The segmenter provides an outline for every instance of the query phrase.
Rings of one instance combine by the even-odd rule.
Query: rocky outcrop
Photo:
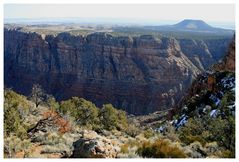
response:
[[[197,76],[197,77],[192,84],[187,93],[175,107],[175,108],[169,111],[169,118],[172,118],[172,116],[180,112],[188,115],[188,114],[198,110],[197,114],[200,116],[205,113],[206,110],[211,110],[212,106],[215,109],[211,111],[210,116],[214,116],[219,111],[219,107],[224,96],[229,93],[235,93],[235,35],[228,47],[226,54],[220,63],[213,65],[211,69],[204,72]],[[228,107],[233,115],[235,113],[235,103],[232,96],[230,104]],[[209,103],[214,105],[207,105]]]
[[[6,87],[11,87],[15,90],[24,94],[28,95],[33,84],[41,84],[45,91],[53,95],[59,100],[66,99],[75,96],[83,97],[93,102],[98,106],[107,103],[111,103],[116,107],[123,109],[130,113],[137,114],[145,114],[159,110],[163,110],[172,107],[181,97],[184,92],[201,69],[207,68],[221,52],[212,53],[222,44],[218,44],[214,47],[208,47],[205,42],[189,43],[171,38],[165,38],[157,39],[150,35],[144,35],[137,37],[125,37],[121,36],[117,37],[104,33],[95,33],[84,36],[79,35],[77,36],[66,33],[61,33],[57,35],[42,35],[30,32],[31,33],[24,32],[18,29],[4,29],[4,83]],[[196,53],[193,52],[196,47],[198,49]]]
[[[71,157],[74,158],[115,158],[120,150],[120,148],[119,147],[112,144],[111,140],[108,139],[104,137],[98,135],[92,131],[92,133],[93,135],[86,137],[84,137],[74,142],[73,145],[74,148],[73,153]],[[91,133],[87,133],[88,135]]]
[[[221,71],[226,71],[235,72],[235,35],[231,42],[227,51],[226,55],[221,62],[213,66],[215,67],[212,67],[216,70]]]

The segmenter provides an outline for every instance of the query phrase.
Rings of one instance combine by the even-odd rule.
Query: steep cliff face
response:
[[[236,67],[235,62],[235,38],[230,45],[229,48],[228,52],[225,58],[225,69],[227,69],[229,71],[234,71],[235,73],[235,65]]]
[[[203,70],[207,69],[210,65],[214,64],[220,60],[224,56],[230,40],[226,39],[222,39],[202,40],[184,39],[180,39],[179,41],[182,51],[190,60],[195,65],[200,69]]]
[[[114,37],[105,33],[95,33],[84,36],[75,36],[68,33],[61,33],[55,36],[51,35],[40,35],[36,33],[28,33],[13,29],[4,29],[4,83],[6,87],[11,87],[17,91],[25,94],[29,94],[32,84],[39,83],[47,92],[52,94],[58,99],[65,99],[74,96],[83,97],[95,103],[99,106],[105,103],[111,103],[116,107],[123,109],[130,113],[137,114],[143,114],[172,107],[181,97],[186,88],[190,85],[192,79],[199,73],[201,69],[208,67],[213,62],[205,57],[214,59],[217,55],[211,53],[205,42],[199,42],[197,47],[192,43],[188,45],[187,41],[185,42],[179,41],[173,38],[167,38],[157,39],[149,35],[145,35],[137,37]],[[198,47],[198,53],[194,53],[198,59],[193,59],[194,49]]]
[[[221,103],[223,97],[226,97],[226,93],[235,93],[235,39],[235,35],[230,42],[228,46],[224,56],[219,63],[214,64],[209,70],[203,72],[199,75],[196,78],[191,85],[187,92],[173,109],[169,111],[170,113],[170,118],[174,115],[183,111],[185,111],[185,105],[190,105],[190,108],[186,108],[190,113],[198,109],[200,109],[204,107],[198,105],[204,105],[205,107],[205,101],[211,100],[210,104],[215,104],[214,109],[219,107]],[[230,103],[234,105],[233,107],[235,108],[235,99],[234,97],[234,101]],[[197,105],[199,106],[194,106]]]
[[[220,63],[219,63],[215,65],[214,66],[213,68],[218,71],[226,71],[235,72],[235,35],[231,42],[228,48],[227,52],[225,56]]]

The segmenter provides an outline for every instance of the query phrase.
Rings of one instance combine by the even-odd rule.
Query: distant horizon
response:
[[[38,17],[40,18],[4,18],[4,24],[27,24],[31,25],[38,24],[49,24],[54,25],[63,23],[70,24],[78,24],[82,23],[83,25],[87,24],[98,25],[112,25],[133,26],[155,26],[168,25],[172,25],[180,22],[184,20],[201,20],[210,25],[214,27],[216,27],[235,30],[235,24],[234,22],[210,21],[206,21],[202,19],[189,19],[187,18],[179,20],[150,20],[141,19],[125,18],[115,18],[103,17],[105,18],[99,17],[67,17],[53,17],[43,18]]]
[[[4,21],[23,20],[33,20],[42,19],[46,20],[53,19],[51,20],[64,19],[81,19],[85,22],[95,23],[104,22],[111,24],[114,23],[124,24],[155,25],[168,25],[164,23],[168,23],[170,25],[179,22],[186,19],[202,20],[211,25],[217,27],[227,28],[229,27],[235,29],[235,5],[231,4],[4,4]]]

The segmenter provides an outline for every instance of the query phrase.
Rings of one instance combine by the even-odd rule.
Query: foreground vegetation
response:
[[[223,158],[231,158],[235,157],[235,115],[231,105],[235,104],[235,91],[232,91],[233,87],[225,88],[225,85],[219,84],[224,79],[223,83],[236,76],[230,73],[224,73],[217,76],[215,91],[205,86],[193,88],[195,92],[189,96],[184,104],[188,107],[182,109],[173,115],[173,120],[163,120],[160,124],[152,126],[151,124],[142,125],[140,117],[136,117],[128,115],[123,111],[115,108],[110,104],[106,104],[99,108],[93,103],[82,98],[74,97],[68,100],[57,102],[54,97],[45,93],[39,85],[34,85],[30,96],[26,97],[17,93],[10,89],[5,89],[4,94],[4,156],[8,158],[18,157],[22,158],[39,157],[53,157],[57,158],[64,157],[71,157],[73,153],[75,141],[87,139],[93,139],[99,143],[101,139],[117,150],[117,154],[110,157],[127,158],[135,158],[139,157],[148,158],[184,158],[188,157],[195,158],[212,158],[216,157]],[[222,91],[221,101],[219,105],[215,105],[207,96],[217,93],[217,91]],[[189,116],[188,121],[179,127],[172,124],[182,114]],[[211,111],[216,109],[219,113],[213,117]],[[156,131],[159,126],[163,126],[162,131]],[[202,84],[207,79],[207,75],[206,78],[201,80]],[[164,113],[165,118],[171,113]],[[201,84],[198,80],[197,84]]]

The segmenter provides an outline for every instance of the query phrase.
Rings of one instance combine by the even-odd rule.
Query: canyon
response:
[[[85,35],[75,35],[68,32],[62,32],[55,34],[45,34],[32,31],[25,31],[20,28],[10,28],[4,27],[4,86],[25,95],[29,95],[33,84],[40,84],[47,93],[52,94],[59,101],[71,98],[73,96],[78,96],[89,100],[99,106],[110,102],[113,106],[126,111],[130,114],[140,115],[162,110],[172,109],[189,87],[196,76],[224,57],[232,37],[228,37],[215,39],[196,39],[178,38],[162,36],[160,38],[153,35],[125,36],[116,36],[108,32],[95,32]]]

